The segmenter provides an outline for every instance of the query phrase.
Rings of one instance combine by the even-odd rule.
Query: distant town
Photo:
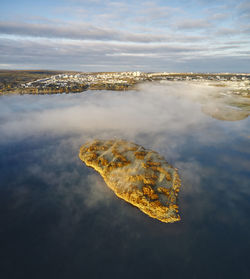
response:
[[[41,94],[58,93],[81,92],[87,90],[116,90],[120,91],[136,89],[139,84],[147,82],[161,82],[170,81],[195,82],[205,82],[209,85],[224,87],[229,87],[233,94],[238,94],[244,96],[250,96],[250,74],[240,74],[222,73],[218,74],[202,73],[170,73],[166,72],[150,73],[146,73],[138,71],[132,72],[110,72],[90,73],[68,72],[57,72],[35,71],[15,71],[16,75],[16,80],[14,72],[11,76],[12,78],[6,77],[3,71],[0,71],[0,94],[12,93],[29,94],[39,93]],[[10,76],[11,71],[7,72]]]

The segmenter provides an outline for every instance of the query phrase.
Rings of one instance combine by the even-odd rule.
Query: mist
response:
[[[201,186],[207,178],[218,177],[218,172],[209,164],[204,164],[199,160],[209,160],[209,152],[203,156],[203,150],[211,150],[211,157],[222,150],[217,163],[238,170],[247,170],[248,161],[243,156],[234,157],[233,163],[223,150],[226,146],[230,146],[230,150],[237,149],[239,154],[245,154],[246,150],[240,150],[240,146],[228,144],[229,140],[238,135],[247,140],[249,136],[249,118],[237,119],[239,121],[221,121],[218,116],[218,109],[223,111],[233,110],[241,113],[245,111],[234,105],[243,103],[242,97],[228,95],[226,88],[213,87],[205,83],[167,82],[145,83],[133,91],[87,91],[77,94],[2,96],[0,100],[0,147],[8,150],[8,156],[2,158],[8,167],[24,161],[18,168],[13,171],[18,173],[18,181],[24,181],[35,178],[34,188],[29,186],[24,183],[14,192],[16,203],[12,205],[14,209],[22,208],[39,191],[46,192],[46,203],[56,204],[61,210],[61,217],[58,226],[71,233],[75,225],[81,223],[84,214],[91,214],[105,210],[109,212],[113,223],[123,224],[121,217],[135,220],[142,217],[136,214],[133,208],[127,207],[124,202],[118,201],[116,197],[108,187],[98,173],[84,165],[78,158],[78,153],[81,145],[94,138],[105,139],[113,139],[120,138],[136,143],[160,153],[169,163],[178,168],[182,183],[180,194],[183,219],[192,218],[192,208],[198,208],[202,202],[205,189]],[[245,181],[236,195],[249,192]],[[235,193],[225,193],[229,200],[234,200]],[[214,207],[209,204],[205,205],[206,211],[213,211]],[[236,184],[240,176],[235,175],[231,180]],[[30,212],[38,210],[35,202]],[[227,177],[221,175],[222,186]],[[202,213],[194,215],[202,219],[204,215]],[[189,199],[193,200],[191,208]],[[233,164],[237,161],[237,169]],[[220,187],[214,181],[214,186]],[[194,201],[194,196],[199,198]],[[215,194],[211,197],[216,198]]]
[[[210,109],[222,103],[218,96],[222,89],[204,85],[199,85],[183,83],[166,83],[164,84],[146,84],[139,87],[138,91],[117,92],[101,91],[89,91],[78,94],[42,96],[2,96],[0,106],[1,115],[0,119],[1,141],[11,140],[17,137],[24,138],[34,136],[43,136],[47,134],[53,135],[76,134],[87,140],[94,137],[101,138],[119,137],[135,141],[137,137],[143,134],[149,136],[161,133],[182,137],[192,129],[206,130],[207,126],[213,120],[202,112],[201,105],[208,104]],[[29,102],[33,107],[29,110]],[[202,140],[202,135],[198,140]]]

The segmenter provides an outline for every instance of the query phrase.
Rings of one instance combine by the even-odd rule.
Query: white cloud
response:
[[[3,17],[0,23],[0,29],[2,49],[0,53],[1,64],[15,65],[26,68],[30,67],[56,69],[63,69],[101,71],[131,70],[135,66],[142,70],[153,71],[165,70],[174,71],[209,71],[212,67],[208,59],[206,66],[201,59],[208,58],[223,57],[223,43],[228,44],[229,37],[242,42],[248,40],[249,30],[249,25],[246,20],[248,13],[248,2],[240,1],[236,6],[234,1],[219,3],[213,0],[206,4],[204,0],[166,4],[160,1],[132,1],[127,2],[115,1],[101,1],[97,0],[81,1],[73,0],[58,6],[52,4],[51,13],[55,16],[47,18],[40,14]],[[227,65],[223,64],[221,59],[217,60],[218,70],[215,66],[212,71],[237,71],[242,66],[241,71],[246,71],[246,64],[239,60],[236,64],[237,70],[231,65],[228,70],[229,57],[244,56],[247,50],[240,47],[234,51],[232,46],[230,54],[225,50],[224,58],[228,59]],[[7,40],[11,36],[16,39],[16,47],[13,45],[6,49],[3,39]],[[201,60],[202,68],[198,67],[196,63],[192,63],[192,59],[196,60],[198,56]],[[39,59],[39,50],[41,55],[44,59]],[[188,60],[189,64],[181,64]],[[219,54],[217,46],[221,47]],[[92,65],[86,68],[82,65]],[[27,51],[24,45],[28,46]],[[18,46],[23,44],[23,48]],[[126,47],[123,43],[127,43]]]

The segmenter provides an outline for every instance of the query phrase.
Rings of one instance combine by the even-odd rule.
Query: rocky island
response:
[[[156,152],[144,148],[136,144],[122,140],[94,140],[83,145],[80,149],[79,157],[86,165],[91,167],[98,171],[105,181],[108,187],[113,190],[117,196],[135,206],[152,218],[155,218],[162,222],[169,223],[175,222],[181,220],[178,211],[177,199],[181,182],[176,168],[167,163],[163,157]]]

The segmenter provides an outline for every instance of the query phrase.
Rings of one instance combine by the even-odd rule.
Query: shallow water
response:
[[[250,117],[237,121],[222,121],[203,113],[203,104],[217,107],[217,98],[212,97],[204,100],[204,96],[214,94],[217,89],[179,84],[171,86],[159,85],[142,87],[140,91],[123,92],[89,91],[81,94],[5,96],[0,97],[0,236],[1,278],[115,278],[164,278],[172,276],[176,278],[249,278],[250,226],[249,216],[250,208]],[[179,198],[181,221],[173,224],[166,224],[150,218],[131,205],[119,199],[108,189],[100,176],[93,170],[85,166],[78,158],[78,152],[81,145],[92,138],[122,138],[158,152],[165,157],[167,161],[179,169],[182,182]]]

